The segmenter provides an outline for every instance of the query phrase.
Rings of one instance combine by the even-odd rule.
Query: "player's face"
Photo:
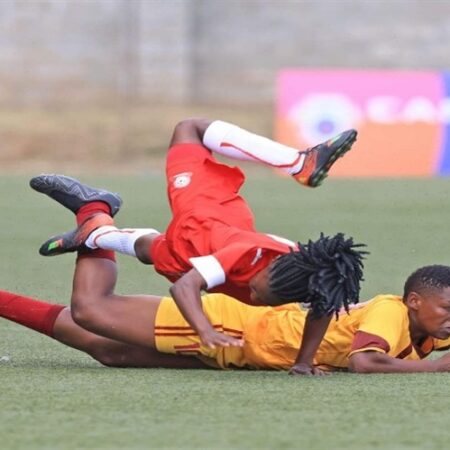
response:
[[[428,292],[421,294],[415,311],[416,317],[416,322],[419,327],[430,336],[440,339],[447,339],[450,335],[450,287],[447,287],[441,290],[431,290]]]
[[[261,304],[271,306],[276,306],[280,304],[278,298],[273,294],[271,292],[269,288],[269,267],[268,267],[257,273],[249,282],[250,293],[250,297],[253,304]]]

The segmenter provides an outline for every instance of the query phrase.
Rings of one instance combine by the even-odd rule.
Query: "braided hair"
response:
[[[318,318],[335,313],[337,318],[340,309],[344,307],[347,312],[349,311],[349,303],[359,303],[360,282],[363,278],[363,257],[368,252],[357,249],[365,244],[354,244],[352,238],[345,238],[343,234],[339,233],[332,237],[324,236],[322,232],[318,241],[310,241],[304,245],[298,244],[300,249],[283,255],[276,259],[269,270],[269,287],[272,293],[285,302],[298,301],[309,304],[313,317]]]

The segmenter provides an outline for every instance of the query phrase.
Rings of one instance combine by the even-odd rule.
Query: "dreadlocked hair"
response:
[[[363,279],[363,259],[368,252],[359,250],[365,244],[354,244],[352,238],[346,239],[343,234],[339,233],[332,237],[324,236],[322,232],[318,241],[310,241],[304,245],[298,244],[300,249],[278,257],[273,264],[269,273],[269,287],[272,292],[285,303],[296,301],[309,304],[312,315],[315,319],[335,313],[337,318],[339,311],[343,306],[348,313],[350,303],[359,303],[360,283]]]

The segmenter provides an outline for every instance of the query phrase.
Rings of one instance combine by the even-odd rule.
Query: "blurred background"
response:
[[[37,170],[132,172],[160,170],[172,129],[178,120],[191,116],[203,116],[228,120],[261,134],[273,136],[276,119],[277,77],[281,69],[389,69],[443,71],[449,66],[450,18],[450,2],[444,0],[204,0],[0,0],[0,168],[14,172],[33,172]]]

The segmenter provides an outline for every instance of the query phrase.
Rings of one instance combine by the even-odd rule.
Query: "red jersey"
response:
[[[208,150],[201,145],[184,144],[171,147],[167,160],[168,195],[173,214],[173,218],[165,234],[158,236],[151,245],[150,254],[157,271],[174,282],[194,266],[205,280],[209,291],[224,293],[250,303],[250,292],[247,284],[254,275],[269,265],[277,256],[287,253],[296,247],[294,243],[283,238],[258,232],[254,229],[253,215],[246,202],[238,193],[245,179],[244,175],[238,168],[225,165],[216,161]]]

